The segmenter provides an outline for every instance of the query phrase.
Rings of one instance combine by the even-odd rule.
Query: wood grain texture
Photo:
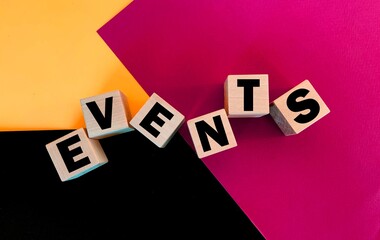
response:
[[[79,177],[99,167],[108,162],[107,157],[104,152],[101,145],[98,140],[89,138],[84,128],[80,128],[69,133],[47,144],[46,143],[46,148],[60,177],[61,181],[68,181]]]
[[[237,146],[237,143],[227,116],[225,109],[222,109],[188,120],[187,123],[192,140],[197,154],[199,158],[203,158],[217,153]],[[210,131],[206,133],[205,128],[206,125],[212,128],[211,132],[215,132],[216,137],[221,137],[222,141],[216,141],[214,137],[210,137]],[[204,126],[198,126],[201,122]],[[202,142],[202,136],[207,135],[203,138]],[[219,124],[216,122],[220,120]],[[219,128],[216,126],[219,125]]]
[[[299,84],[288,91],[279,97],[270,104],[270,114],[283,133],[287,136],[298,134],[318,121],[323,117],[327,115],[330,111],[325,103],[311,84],[309,80],[305,80]],[[298,104],[297,107],[300,108],[296,111],[289,109],[290,103],[291,95],[295,93],[300,90],[303,90],[304,92],[303,96],[298,96],[295,100],[294,98],[293,104]],[[312,110],[308,108],[313,106],[318,105],[319,110],[314,111],[316,116],[311,116],[309,120],[303,122],[299,122],[298,118],[304,116],[310,116]]]
[[[178,111],[156,93],[153,93],[150,97],[142,107],[132,119],[130,123],[135,129],[139,131],[156,145],[161,148],[165,147],[184,122],[185,118],[183,114]]]
[[[95,139],[100,139],[108,137],[127,132],[135,130],[130,126],[129,121],[130,117],[130,113],[127,102],[127,97],[119,90],[115,90],[109,92],[81,99],[80,101],[83,114],[85,122],[89,137]],[[96,118],[93,112],[100,112]],[[109,123],[107,126],[103,126],[102,122]],[[89,108],[89,104],[94,104],[92,109]],[[107,102],[111,104],[107,105]]]
[[[260,117],[269,114],[269,85],[268,74],[250,74],[246,75],[228,75],[225,81],[224,86],[224,101],[225,109],[227,113],[228,117],[232,118],[236,117],[240,118],[249,117]]]

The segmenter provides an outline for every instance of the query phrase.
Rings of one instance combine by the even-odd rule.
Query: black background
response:
[[[1,156],[0,163],[0,240],[27,239],[71,240],[80,239],[232,239],[264,239],[260,233],[194,152],[178,133],[165,148],[159,148],[137,131],[133,131],[99,140],[109,160],[106,164],[78,178],[62,183],[44,146],[74,130],[55,130],[53,131],[34,131],[0,132],[0,141]]]

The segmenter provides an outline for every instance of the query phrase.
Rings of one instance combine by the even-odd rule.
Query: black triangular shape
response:
[[[73,130],[55,130],[53,131],[34,131],[0,132],[0,143],[2,155],[0,162],[0,185],[1,193],[0,220],[0,239],[71,239],[207,239],[265,239],[180,135],[176,134],[165,148],[159,148],[137,131],[126,133],[99,140],[108,158],[108,163],[76,179],[65,182],[61,182],[44,145],[72,131]]]

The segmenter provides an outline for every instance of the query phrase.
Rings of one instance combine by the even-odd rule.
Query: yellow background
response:
[[[80,104],[80,99],[96,95],[108,91],[119,89],[127,96],[128,103],[132,116],[137,112],[148,98],[146,93],[101,38],[96,31],[132,1],[130,0],[52,0],[0,0],[0,131],[73,129],[84,127],[84,120]]]

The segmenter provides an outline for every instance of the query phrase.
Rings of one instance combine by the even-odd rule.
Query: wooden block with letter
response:
[[[46,144],[46,148],[60,177],[61,181],[71,180],[79,177],[95,169],[108,162],[108,160],[98,140],[89,138],[85,129],[84,128],[80,128],[50,143]]]
[[[161,148],[165,147],[170,140],[179,129],[183,123],[185,118],[183,115],[169,104],[157,94],[154,92],[146,102],[135,115],[130,122],[132,126],[150,140],[156,145]]]
[[[287,136],[297,134],[304,130],[319,120],[330,112],[329,108],[327,106],[312,85],[309,80],[305,80],[269,104],[270,105],[270,114],[283,133]]]
[[[115,90],[110,92],[86,98],[80,100],[85,122],[89,137],[95,139],[100,139],[127,132],[134,130],[129,124],[130,113],[127,104],[127,100],[125,95],[119,90]]]
[[[237,143],[235,138],[228,118],[225,109],[222,109],[188,120],[187,123],[192,140],[194,144],[195,149],[199,158],[203,158],[214,154],[237,146]]]
[[[228,75],[225,81],[224,86],[224,107],[227,113],[228,117],[232,118],[237,117],[241,118],[248,117],[260,117],[269,114],[269,93],[268,74],[252,74],[250,75]]]

